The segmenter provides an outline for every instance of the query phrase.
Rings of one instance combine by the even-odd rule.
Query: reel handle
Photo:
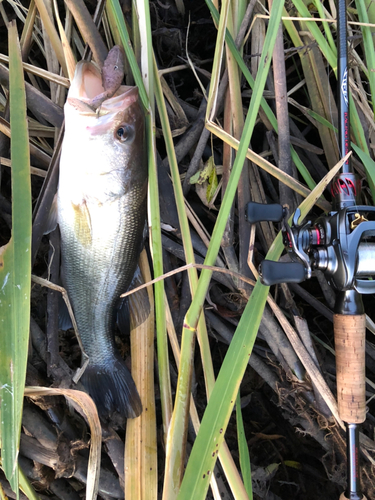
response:
[[[261,281],[264,285],[269,286],[281,283],[300,283],[306,279],[306,272],[305,267],[302,263],[296,262],[290,262],[286,263],[267,260],[263,260],[259,268]]]
[[[366,417],[365,374],[365,341],[366,319],[365,314],[352,315],[342,314],[334,314],[334,329],[336,360],[337,386],[337,394],[339,414],[341,419],[347,423],[359,424],[365,421]]]
[[[264,221],[279,222],[284,218],[285,210],[282,205],[278,204],[263,204],[255,202],[248,202],[246,209],[246,216],[247,220],[251,223],[261,222]]]

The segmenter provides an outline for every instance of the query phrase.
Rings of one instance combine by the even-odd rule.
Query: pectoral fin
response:
[[[87,246],[91,244],[92,240],[92,229],[90,213],[85,200],[79,204],[72,204],[74,210],[75,218],[74,230],[77,238],[83,246]]]

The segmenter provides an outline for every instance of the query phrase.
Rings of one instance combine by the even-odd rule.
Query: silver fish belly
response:
[[[85,351],[89,358],[89,364],[81,380],[97,405],[100,414],[107,415],[115,411],[129,418],[138,416],[143,408],[133,380],[114,344],[114,332],[116,307],[120,294],[127,290],[132,280],[140,254],[146,217],[147,171],[144,143],[144,118],[138,99],[138,90],[134,87],[120,87],[115,96],[103,102],[98,110],[93,110],[86,104],[102,91],[100,71],[92,63],[80,62],[77,67],[65,108],[65,134],[60,165],[60,175],[57,200],[58,219],[61,235],[62,278],[74,311],[80,337]]]

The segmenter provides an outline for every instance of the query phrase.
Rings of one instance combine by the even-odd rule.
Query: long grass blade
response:
[[[186,383],[186,388],[187,394],[184,395],[185,404],[179,406],[179,412],[173,412],[168,433],[166,449],[166,460],[164,478],[163,495],[163,499],[175,498],[177,494],[180,485],[185,453],[187,421],[189,412],[190,386]],[[173,142],[170,129],[160,80],[157,75],[157,71],[156,62],[154,62],[156,100],[165,140],[173,183],[174,191],[184,248],[186,261],[188,263],[194,262],[194,254],[191,241],[187,217],[185,211],[184,200],[181,187],[177,162],[173,146]],[[190,344],[185,350],[185,362],[189,367],[194,351],[194,334],[190,338]],[[189,278],[192,297],[198,280],[196,270],[191,269],[189,273]],[[189,357],[186,356],[187,350],[189,353]]]
[[[237,432],[238,444],[239,448],[240,462],[242,475],[249,500],[253,500],[251,474],[251,468],[249,452],[246,438],[242,414],[240,392],[239,392],[237,396],[236,403],[236,412]]]
[[[373,159],[366,153],[362,151],[359,147],[352,143],[351,145],[355,152],[359,157],[362,162],[367,174],[367,176],[372,194],[373,200],[375,199],[375,163]]]
[[[363,44],[365,53],[366,61],[366,66],[369,72],[369,83],[371,92],[373,109],[375,114],[375,52],[372,29],[368,26],[361,25],[361,29],[363,37]],[[358,15],[359,21],[362,23],[369,23],[369,18],[366,5],[364,0],[356,0],[355,4],[356,4]]]
[[[280,2],[274,2],[271,11],[270,22],[265,41],[264,48],[259,65],[259,69],[242,136],[236,158],[213,233],[205,261],[205,265],[214,265],[220,246],[221,240],[233,201],[244,161],[253,130],[270,64],[273,49],[284,3]],[[189,379],[186,373],[188,366],[183,363],[184,355],[184,339],[189,337],[194,333],[209,284],[212,272],[204,269],[199,280],[197,291],[190,308],[187,313],[183,330],[183,335],[181,351],[181,362],[176,397],[176,409],[179,404],[184,404],[182,396],[186,391],[184,384],[189,383]],[[204,459],[197,460],[197,455],[194,460],[191,454],[178,497],[180,499],[194,498],[199,499],[204,497],[209,483],[209,475],[212,471],[212,467],[207,467]],[[228,408],[232,409],[234,401],[226,399],[221,401],[215,400],[216,412],[227,415]],[[212,465],[216,459],[218,448],[211,450]],[[215,390],[216,383],[209,404]],[[206,457],[205,453],[199,457]],[[185,476],[189,470],[188,478]],[[181,401],[178,399],[181,393]],[[238,381],[237,391],[240,382]],[[259,322],[261,318],[260,311]]]
[[[161,83],[157,75],[157,69],[155,63],[155,94],[170,166],[182,238],[184,247],[186,262],[194,262],[195,258],[191,240],[189,227],[185,209],[185,203],[182,191],[173,141],[162,91]],[[174,476],[180,476],[180,471],[175,466],[174,456],[181,452],[185,444],[184,429],[186,425],[187,412],[183,412],[181,420],[172,419],[167,450],[165,475],[163,495],[168,496],[168,490],[173,489],[174,482],[179,486],[180,480],[175,480]],[[206,384],[207,396],[209,397],[215,382],[214,373],[204,316],[200,315],[197,331]],[[219,456],[223,469],[233,493],[237,498],[244,495],[244,488],[232,458],[227,447],[223,447]],[[195,293],[198,280],[196,269],[190,269],[189,274],[189,280],[192,297]],[[181,359],[178,355],[178,364]]]
[[[218,27],[218,34],[216,42],[211,82],[209,92],[206,114],[206,121],[210,120],[215,112],[218,84],[219,86],[220,71],[223,59],[224,41],[227,23],[229,7],[230,3],[227,1],[223,1],[220,17],[217,18],[219,26]]]
[[[20,466],[19,468],[19,483],[21,491],[25,494],[28,499],[29,500],[40,500],[40,497],[38,496],[29,480],[22,470]]]
[[[331,49],[335,50],[336,47],[330,27],[328,22],[324,21],[322,21],[323,26],[326,38]],[[319,0],[314,0],[314,4],[317,10],[320,17],[320,18],[324,18],[325,16],[322,2]]]
[[[143,411],[139,418],[127,420],[125,452],[125,496],[127,500],[157,500],[157,451],[156,428],[156,416],[154,386],[154,312],[152,286],[138,292],[130,297],[131,322],[135,326],[131,328],[132,374],[142,401]],[[139,263],[144,281],[149,282],[151,278],[147,257],[145,249],[141,255]],[[150,305],[150,314],[143,322],[137,321],[137,311],[141,310],[148,301]]]
[[[35,0],[36,5],[47,32],[53,48],[55,52],[57,58],[63,70],[64,76],[68,77],[68,70],[66,64],[64,53],[61,41],[53,23],[49,16],[48,12],[43,0]]]
[[[20,47],[18,39],[16,24],[14,20],[8,27],[10,59],[9,63],[10,79],[10,113],[12,177],[12,235],[8,244],[0,249],[0,320],[1,324],[0,347],[0,379],[1,421],[0,426],[2,445],[2,467],[13,490],[18,493],[18,468],[17,463],[19,444],[28,347],[30,308],[31,252],[31,193],[28,131],[27,127],[25,90]]]
[[[154,119],[146,89],[133,51],[131,41],[125,23],[123,14],[118,0],[108,0],[107,8],[111,10],[111,17],[115,21],[118,34],[124,47],[135,82],[139,90],[139,94],[146,113],[147,146],[149,167],[149,224],[151,231],[151,243],[154,273],[155,277],[163,275],[162,248],[160,222],[159,197],[157,174]],[[155,284],[155,312],[158,350],[159,372],[164,430],[165,434],[167,432],[172,412],[172,403],[169,374],[168,350],[166,332],[166,324],[164,304],[164,286],[162,281]]]

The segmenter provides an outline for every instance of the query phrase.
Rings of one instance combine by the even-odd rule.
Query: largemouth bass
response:
[[[65,131],[60,164],[60,174],[57,198],[57,219],[61,234],[62,278],[74,311],[80,337],[89,362],[81,380],[96,404],[101,415],[108,415],[116,411],[128,418],[134,418],[142,412],[142,406],[135,384],[114,343],[114,330],[119,296],[128,289],[137,266],[142,244],[146,215],[147,171],[144,143],[144,119],[136,87],[119,87],[112,97],[108,98],[102,83],[101,71],[92,63],[81,61],[77,66],[64,109],[65,117]]]

